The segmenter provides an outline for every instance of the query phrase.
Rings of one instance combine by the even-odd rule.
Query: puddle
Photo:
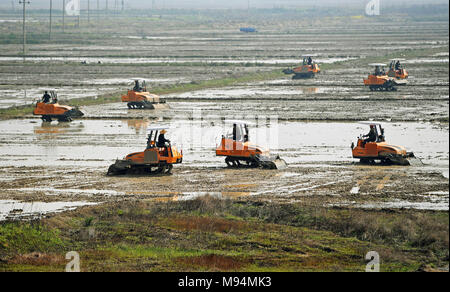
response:
[[[358,194],[360,190],[360,187],[353,187],[351,191],[349,192],[352,194]]]
[[[79,207],[96,205],[99,203],[82,202],[84,201],[76,202],[53,202],[49,203],[41,202],[23,202],[11,200],[0,200],[0,221],[9,220],[37,219],[49,214],[60,213],[66,211],[74,210]]]
[[[252,194],[249,192],[186,192],[184,193],[178,194],[172,197],[156,198],[153,200],[160,202],[183,201],[189,201],[208,196],[219,199],[234,199],[247,196],[249,196]]]
[[[428,195],[438,195],[445,196],[449,196],[449,192],[447,191],[437,191],[433,192],[429,192]]]
[[[437,53],[432,56],[435,57],[440,57],[447,56],[448,57],[449,56],[449,52],[439,52],[441,53]]]
[[[412,59],[404,61],[405,64],[420,64],[437,63],[449,63],[449,59],[447,57],[446,59],[442,58],[435,58],[433,59]]]
[[[281,177],[284,178],[290,178],[300,176],[302,175],[298,173],[285,172],[281,174]]]
[[[347,203],[331,204],[327,206],[332,207],[348,207],[364,209],[410,209],[421,210],[444,211],[449,211],[449,201],[448,197],[446,198],[440,198],[430,202],[411,202],[399,200],[395,200],[390,202],[382,202],[366,203],[362,204],[351,202],[353,203]]]
[[[11,191],[15,191],[31,193],[42,192],[46,193],[46,195],[51,196],[55,196],[63,194],[76,195],[82,195],[93,196],[97,195],[108,196],[124,196],[126,192],[119,192],[112,190],[105,190],[83,189],[70,189],[64,188],[66,189],[44,188],[18,188],[20,189],[8,190]]]
[[[95,64],[99,63],[104,64],[171,64],[200,63],[209,64],[213,63],[236,64],[268,64],[272,65],[283,64],[297,64],[301,61],[298,59],[263,59],[259,57],[251,58],[207,58],[203,57],[191,58],[131,58],[127,57],[121,58],[110,58],[100,57],[96,58],[92,57],[26,57],[27,62],[33,62],[40,63],[38,62],[54,63],[75,62],[79,63],[84,62],[88,64]],[[331,58],[320,58],[316,59],[316,62],[321,63],[332,63],[356,59],[357,58],[343,57],[340,58],[336,57]],[[24,60],[20,57],[0,57],[0,62],[13,61],[15,62]]]
[[[81,82],[91,86],[93,84],[98,85],[114,85],[118,86],[119,85],[124,86],[124,88],[127,88],[131,86],[132,82],[131,80],[135,79],[137,77],[132,77],[128,78],[116,78],[104,79],[100,79],[86,80]],[[180,77],[178,78],[154,78],[147,80],[147,84],[164,83],[168,83],[185,81],[189,80],[186,78]]]

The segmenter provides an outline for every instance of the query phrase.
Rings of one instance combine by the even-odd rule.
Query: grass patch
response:
[[[41,252],[46,253],[60,250],[66,246],[65,241],[61,238],[58,230],[48,228],[38,223],[4,223],[0,225],[0,254],[24,254],[34,252]]]
[[[374,250],[380,253],[382,260],[382,271],[417,271],[421,266],[444,267],[448,262],[448,212],[401,211],[395,212],[315,208],[299,205],[227,200],[219,200],[209,196],[190,201],[162,203],[149,201],[112,203],[76,211],[70,216],[60,214],[45,220],[41,224],[9,223],[2,225],[1,234],[2,251],[9,254],[0,264],[0,270],[31,270],[36,271],[61,270],[60,255],[71,249],[80,252],[83,271],[276,271],[364,271],[366,265],[364,257],[367,252]],[[95,237],[83,236],[87,226],[95,229]],[[40,252],[38,259],[28,253]]]

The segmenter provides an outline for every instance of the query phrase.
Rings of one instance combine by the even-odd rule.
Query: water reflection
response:
[[[85,126],[82,122],[76,124],[64,122],[59,122],[58,124],[54,124],[46,122],[41,122],[43,123],[39,126],[35,126],[34,129],[34,134],[38,136],[38,138],[42,139],[50,139],[56,137],[56,136],[68,133],[78,133],[82,132]]]
[[[149,127],[150,123],[150,121],[149,120],[137,119],[133,119],[125,121],[130,129],[134,129],[136,134],[138,135],[141,134],[146,134],[147,128]],[[125,122],[124,120],[123,122]]]

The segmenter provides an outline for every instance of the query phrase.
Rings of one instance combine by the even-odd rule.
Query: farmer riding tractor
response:
[[[134,79],[134,86],[132,89],[128,90],[127,94],[121,97],[122,102],[126,102],[129,109],[164,109],[168,107],[165,101],[161,99],[158,95],[151,93],[147,91],[147,86],[145,80],[138,79]]]
[[[294,74],[293,78],[291,79],[302,79],[311,78],[315,77],[315,75],[320,73],[321,71],[319,64],[318,64],[313,61],[313,57],[315,57],[315,55],[304,55],[303,57],[303,61],[302,65],[296,68],[283,70],[283,73],[288,74],[286,75]]]
[[[389,165],[410,165],[413,163],[417,165],[421,164],[421,161],[415,157],[414,153],[406,151],[405,147],[388,144],[385,140],[385,132],[380,123],[372,122],[359,122],[361,124],[370,126],[370,132],[366,135],[359,136],[356,148],[353,142],[351,145],[353,158],[360,159],[360,162],[364,164],[375,164],[376,161],[380,161],[382,164]]]
[[[52,90],[50,91],[45,91],[43,97],[36,102],[35,108],[32,115],[40,115],[42,120],[45,122],[52,122],[53,119],[56,119],[60,122],[71,122],[72,118],[76,118],[81,117],[84,115],[78,108],[62,105],[59,104],[56,92]]]
[[[121,160],[117,160],[114,164],[109,167],[107,175],[114,176],[114,175],[137,174],[155,175],[162,174],[171,174],[174,164],[180,164],[183,160],[183,151],[179,152],[175,146],[172,146],[170,141],[165,138],[165,135],[167,131],[167,127],[155,127],[147,129],[149,132],[146,149],[142,152],[131,153]]]
[[[244,121],[230,120],[224,123],[232,125],[232,130],[227,134],[222,136],[221,142],[216,149],[216,156],[225,157],[225,161],[228,167],[233,168],[253,168],[276,169],[281,170],[287,168],[287,163],[277,155],[271,155],[269,151],[261,147],[250,142],[249,127],[250,123]]]
[[[396,85],[401,85],[394,77],[389,77],[385,71],[386,64],[377,63],[368,65],[375,68],[374,73],[370,74],[367,79],[364,79],[364,85],[369,87],[370,91],[397,91]]]
[[[392,59],[390,64],[389,67],[388,76],[396,79],[397,86],[398,85],[405,85],[409,82],[405,79],[408,79],[409,75],[404,66],[401,62],[405,61],[405,59]]]

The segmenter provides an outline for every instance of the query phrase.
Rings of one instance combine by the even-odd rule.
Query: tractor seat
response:
[[[164,156],[168,156],[168,148],[166,147],[158,147],[158,148],[160,155]]]

